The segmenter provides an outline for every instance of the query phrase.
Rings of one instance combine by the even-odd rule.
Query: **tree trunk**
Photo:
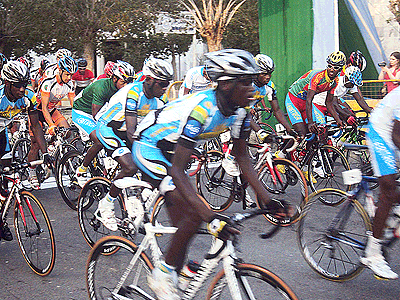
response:
[[[177,76],[176,60],[175,53],[172,53],[172,63],[174,75],[174,81],[176,80]]]
[[[221,39],[216,38],[212,36],[206,36],[207,44],[209,53],[210,52],[221,50]]]
[[[88,64],[87,69],[91,70],[95,75],[94,65],[95,55],[95,48],[94,44],[90,41],[85,41],[83,45],[84,48],[84,52],[83,57],[87,60]]]

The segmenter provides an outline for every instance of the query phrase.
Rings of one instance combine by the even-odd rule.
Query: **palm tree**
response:
[[[390,11],[394,14],[395,19],[400,25],[400,0],[390,0],[389,2],[389,6],[388,6]]]
[[[225,0],[202,0],[202,9],[201,11],[194,0],[181,0],[181,2],[191,14],[194,18],[197,26],[197,29],[204,38],[206,38],[209,52],[216,51],[221,49],[221,44],[224,31],[236,12],[246,0],[239,1],[235,0],[228,0],[225,6]]]

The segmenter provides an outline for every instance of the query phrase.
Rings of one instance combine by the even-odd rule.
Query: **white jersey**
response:
[[[358,87],[356,86],[351,87],[353,88],[347,88],[345,85],[345,76],[340,76],[339,79],[338,84],[335,89],[334,92],[334,96],[341,98],[347,94],[349,93],[352,94],[358,92]],[[325,102],[327,94],[327,92],[324,92],[317,94],[314,96],[313,103],[318,104],[316,105],[326,106]]]
[[[204,66],[198,66],[200,67],[195,67],[190,69],[187,73],[183,82],[179,90],[179,97],[182,97],[184,92],[184,88],[190,89],[189,93],[193,93],[204,90],[210,87],[211,87],[211,81],[210,81],[203,76],[203,74]]]
[[[400,121],[400,88],[397,87],[385,96],[377,105],[372,112],[369,119],[369,125],[387,142],[392,142],[392,131],[394,123],[394,119]]]

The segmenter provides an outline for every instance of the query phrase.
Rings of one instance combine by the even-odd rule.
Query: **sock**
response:
[[[114,203],[116,199],[116,196],[115,198],[111,197],[109,193],[107,193],[105,197],[106,201],[110,203]]]
[[[368,258],[369,257],[380,254],[381,256],[381,240],[376,238],[371,235],[372,236],[369,236],[365,252],[365,254]]]
[[[161,271],[168,274],[168,273],[172,273],[176,268],[173,266],[169,265],[164,262],[161,262],[160,267],[159,267]]]

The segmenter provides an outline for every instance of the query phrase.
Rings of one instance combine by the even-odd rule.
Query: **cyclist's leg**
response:
[[[34,161],[38,159],[39,151],[39,145],[36,141],[36,139],[32,130],[30,118],[28,118],[29,130],[31,145],[30,150],[27,156],[28,163],[29,162]],[[32,167],[29,167],[29,181],[33,189],[38,189],[40,188],[40,184],[36,174],[36,166]],[[42,128],[43,128],[44,117],[41,111],[38,111],[39,117],[39,123]]]
[[[285,100],[285,104],[288,115],[289,118],[291,123],[294,128],[301,136],[305,136],[307,132],[307,129],[303,120],[302,113],[301,115],[302,106],[304,106],[304,110],[305,112],[305,102],[289,93],[288,93]],[[301,105],[301,101],[303,101],[304,105]]]

